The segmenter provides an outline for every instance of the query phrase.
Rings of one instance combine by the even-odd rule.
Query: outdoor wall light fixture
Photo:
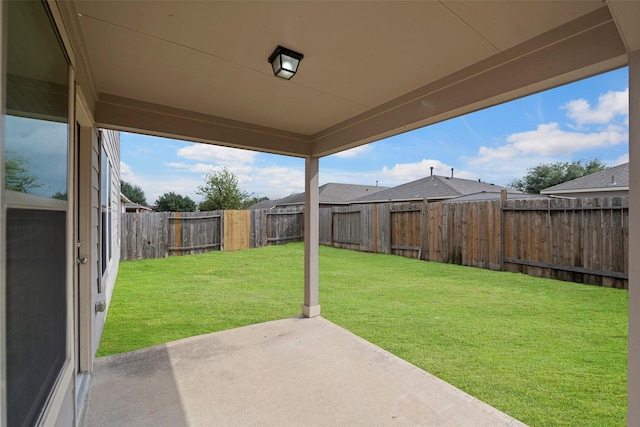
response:
[[[300,62],[303,58],[303,54],[301,54],[283,47],[279,45],[267,60],[272,66],[274,75],[283,79],[290,80],[296,73]]]

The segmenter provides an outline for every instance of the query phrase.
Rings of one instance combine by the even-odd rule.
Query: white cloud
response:
[[[376,180],[382,186],[386,186],[390,185],[382,182],[382,175],[380,171],[353,171],[341,169],[335,169],[321,168],[320,173],[320,179],[321,185],[327,183],[343,183],[372,186],[376,185]]]
[[[518,155],[518,151],[516,147],[512,145],[505,145],[494,148],[483,146],[480,147],[478,153],[478,157],[474,158],[469,161],[470,164],[474,164],[485,163],[489,161],[496,160],[506,161],[510,160],[514,158]]]
[[[246,182],[247,191],[251,192],[257,196],[265,196],[271,199],[275,199],[284,197],[294,193],[299,193],[304,191],[304,167],[297,168],[274,166],[267,166],[269,167],[255,168],[249,172],[238,175],[239,182]]]
[[[290,194],[304,191],[304,172],[303,168],[298,169],[294,168],[273,166],[260,167],[245,164],[228,167],[229,171],[235,174],[240,188],[256,196],[264,196],[274,199],[281,198]],[[197,187],[204,184],[204,174],[219,171],[224,166],[216,166],[204,163],[191,164],[182,162],[170,162],[165,164],[182,172],[195,173],[202,173],[202,178],[185,178],[179,182],[185,185],[185,189],[177,190],[183,185],[176,185],[174,179],[156,180],[154,186],[157,192],[161,194],[166,191],[175,191],[181,193],[190,192],[191,197],[200,201],[201,197],[195,194]],[[166,189],[161,191],[158,189]]]
[[[210,164],[199,163],[195,164],[191,164],[180,162],[169,162],[164,165],[177,169],[180,169],[188,172],[203,173],[208,173],[213,171],[216,167]]]
[[[181,148],[177,151],[177,155],[186,159],[212,162],[220,165],[224,165],[230,167],[246,164],[252,164],[258,154],[257,152],[226,147],[197,143]]]
[[[422,178],[430,175],[430,167],[433,166],[435,175],[450,176],[451,172],[451,166],[438,160],[432,160],[424,159],[419,162],[395,164],[392,168],[384,166],[381,170],[357,171],[351,171],[339,169],[333,169],[321,168],[320,175],[321,184],[332,182],[337,183],[346,183],[372,186],[377,185],[388,187],[392,187]],[[464,170],[454,169],[454,177],[476,180],[479,176],[471,172]]]
[[[194,193],[198,186],[203,184],[203,180],[195,177],[183,176],[173,174],[151,175],[135,173],[132,167],[121,160],[120,165],[121,179],[127,182],[138,186],[143,189],[148,203],[153,205],[159,196],[168,192],[173,192],[190,197],[194,200],[200,200],[200,197]]]
[[[503,144],[493,147],[481,146],[475,157],[466,159],[469,165],[483,168],[483,180],[501,180],[517,178],[525,175],[528,169],[542,163],[550,163],[570,160],[573,154],[588,150],[608,148],[628,142],[628,89],[621,91],[610,91],[600,96],[596,107],[592,107],[586,99],[571,100],[562,106],[571,122],[566,124],[569,130],[562,129],[558,122],[539,124],[535,130],[514,133],[506,137]],[[624,156],[616,161],[624,163]]]
[[[121,179],[130,183],[134,182],[135,180],[135,176],[133,172],[131,167],[127,164],[121,160],[120,165],[120,175]]]
[[[629,161],[629,153],[627,153],[620,156],[614,161],[612,162],[612,166],[616,166],[621,164],[628,163]]]
[[[157,199],[163,194],[170,192],[174,192],[181,195],[190,197],[193,200],[197,202],[201,200],[201,196],[197,195],[195,192],[198,186],[203,184],[203,180],[189,177],[168,177],[164,179],[157,179],[156,176],[148,179],[144,178],[140,180],[138,186],[139,185],[144,189],[148,204],[154,204]]]
[[[610,125],[602,131],[588,133],[561,130],[558,122],[538,125],[536,130],[511,134],[507,138],[507,144],[493,148],[484,146],[480,147],[477,157],[469,161],[470,164],[478,164],[490,162],[495,160],[510,161],[521,156],[549,156],[568,155],[580,151],[613,146],[626,142],[629,138],[626,129],[620,126]]]
[[[593,109],[587,100],[583,99],[572,100],[563,105],[562,108],[567,110],[567,116],[580,126],[587,124],[605,124],[609,123],[617,116],[628,116],[629,102],[629,89],[622,91],[611,91],[604,94],[599,97],[597,106]],[[624,121],[628,124],[628,118]]]
[[[511,135],[507,137],[507,141],[512,144],[519,152],[526,154],[553,155],[573,153],[579,151],[611,146],[619,144],[627,140],[627,135],[626,130],[619,126],[609,125],[606,129],[599,132],[586,133],[565,131],[560,128],[558,123],[540,124],[536,130],[517,133]]]
[[[334,156],[340,158],[353,158],[370,151],[371,147],[370,145],[362,145],[357,147],[340,152],[333,155]]]
[[[431,174],[430,167],[434,167],[434,175],[450,176],[451,172],[451,166],[444,163],[438,160],[429,159],[423,159],[422,161],[413,163],[396,164],[391,168],[383,167],[381,174],[384,178],[385,185],[397,185],[419,179]],[[467,171],[461,170],[454,170],[454,176],[459,178],[470,179],[477,179],[477,175]]]

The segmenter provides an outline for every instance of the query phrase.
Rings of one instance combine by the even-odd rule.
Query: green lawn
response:
[[[626,421],[627,292],[500,272],[420,261],[393,256],[363,253],[320,247],[320,297],[323,316],[532,426],[624,426]],[[303,297],[303,244],[290,244],[229,253],[213,252],[203,255],[122,263],[98,356],[128,351],[194,335],[298,315]]]

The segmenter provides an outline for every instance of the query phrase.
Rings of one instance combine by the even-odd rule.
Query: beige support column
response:
[[[629,204],[629,308],[628,367],[628,426],[640,426],[640,267],[638,262],[640,258],[640,49],[629,54],[629,155],[630,168],[629,195],[630,199]]]
[[[319,235],[319,189],[318,185],[319,163],[319,159],[315,157],[305,158],[305,196],[304,219],[304,243],[305,247],[304,268],[304,303],[302,307],[302,312],[305,317],[315,317],[320,315],[320,309],[318,293],[318,257]]]

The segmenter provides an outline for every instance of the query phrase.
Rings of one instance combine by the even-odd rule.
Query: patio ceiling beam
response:
[[[321,132],[313,136],[314,145],[312,155],[320,157],[431,124],[587,77],[626,65],[627,59],[625,46],[607,6],[591,13],[450,75]]]
[[[190,141],[219,145],[237,148],[298,157],[308,157],[311,152],[311,141],[308,136],[204,114],[112,95],[101,93],[96,104],[95,117],[97,127]]]

